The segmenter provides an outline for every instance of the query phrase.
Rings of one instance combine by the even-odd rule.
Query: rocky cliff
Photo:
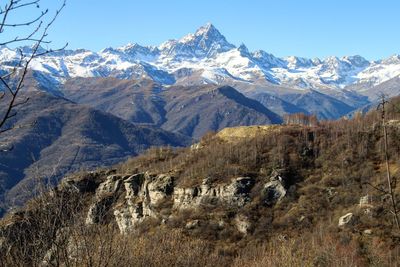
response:
[[[154,218],[164,224],[182,210],[197,210],[200,206],[211,207],[221,206],[230,209],[239,210],[254,201],[260,202],[267,206],[273,205],[286,196],[285,180],[278,172],[274,172],[271,177],[265,177],[264,181],[259,181],[261,186],[251,195],[252,190],[256,183],[256,179],[249,177],[239,177],[233,178],[227,183],[216,184],[211,182],[209,178],[205,178],[200,185],[191,187],[178,186],[174,182],[174,176],[166,174],[135,173],[137,174],[118,173],[108,175],[103,172],[93,172],[87,175],[79,176],[72,176],[64,179],[58,188],[59,192],[74,191],[82,194],[88,190],[87,185],[93,183],[93,177],[97,177],[98,181],[95,187],[91,188],[93,192],[85,221],[86,225],[115,222],[118,226],[121,233],[128,233],[148,218]],[[243,232],[240,220],[236,226],[239,232]],[[188,228],[193,227],[193,221],[188,221]],[[246,217],[241,216],[242,220]]]

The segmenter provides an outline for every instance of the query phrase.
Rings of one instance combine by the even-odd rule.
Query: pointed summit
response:
[[[209,22],[199,28],[195,33],[196,36],[203,35],[215,34],[219,35],[223,36],[222,35],[218,30],[212,23]]]
[[[196,30],[194,34],[192,33],[188,34],[178,41],[184,43],[192,42],[197,40],[198,41],[202,39],[207,40],[209,40],[213,42],[221,42],[225,44],[229,44],[230,45],[226,40],[225,38],[215,26],[211,23],[207,23]]]
[[[195,58],[214,57],[216,54],[228,51],[236,47],[229,43],[221,33],[217,30],[213,24],[208,23],[198,29],[194,34],[189,34],[185,36],[178,41],[170,41],[161,45],[161,46],[158,48],[164,52],[162,53],[170,56],[172,55],[176,58]]]

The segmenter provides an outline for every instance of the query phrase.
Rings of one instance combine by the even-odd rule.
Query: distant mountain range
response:
[[[369,61],[360,56],[330,57],[323,59],[316,58],[309,59],[292,56],[280,58],[261,50],[250,52],[243,43],[238,47],[230,43],[226,39],[211,23],[201,26],[194,34],[189,34],[178,40],[169,40],[158,46],[142,46],[138,44],[130,44],[116,48],[107,48],[97,52],[82,49],[57,52],[41,57],[34,61],[31,67],[35,71],[35,76],[44,88],[51,90],[58,88],[70,78],[83,77],[112,77],[122,79],[150,79],[163,86],[178,85],[201,85],[205,84],[224,85],[241,84],[241,88],[255,85],[257,92],[271,93],[270,87],[278,88],[283,87],[276,95],[287,89],[303,93],[313,90],[332,96],[339,100],[349,98],[349,91],[353,97],[367,96],[372,102],[380,85],[393,79],[397,82],[400,74],[400,55],[395,55],[386,59],[374,61]],[[12,66],[18,57],[17,52],[6,47],[0,47],[0,54],[1,69]],[[400,90],[396,87],[386,91],[391,96],[399,94]],[[30,47],[23,47],[24,53],[30,53]],[[351,107],[359,107],[367,103],[363,102]]]

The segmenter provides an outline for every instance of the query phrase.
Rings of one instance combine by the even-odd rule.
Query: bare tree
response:
[[[396,201],[392,186],[392,179],[390,171],[389,161],[388,150],[388,137],[386,125],[385,111],[385,107],[388,102],[385,98],[385,94],[381,94],[381,100],[378,106],[378,109],[381,109],[381,117],[383,130],[384,146],[384,155],[386,168],[386,172],[388,188],[388,193],[390,197],[391,200],[392,210],[391,212],[393,213],[396,225],[398,230],[400,230],[400,226],[399,222],[397,206],[396,205]]]
[[[284,120],[285,124],[297,124],[309,126],[317,126],[318,124],[318,120],[315,114],[311,115],[307,115],[303,113],[296,113],[292,114],[287,114],[284,116]]]
[[[34,59],[47,54],[64,49],[66,46],[56,49],[43,49],[41,45],[52,43],[48,39],[48,32],[61,11],[66,6],[66,0],[62,0],[60,8],[56,10],[55,14],[51,15],[48,9],[42,9],[40,5],[41,0],[8,0],[4,6],[0,4],[0,46],[10,46],[15,47],[21,45],[30,46],[29,51],[24,51],[19,48],[15,48],[19,55],[17,61],[6,65],[0,73],[0,101],[6,102],[3,109],[0,114],[0,134],[16,128],[22,127],[22,125],[13,125],[6,122],[17,115],[16,108],[27,103],[29,98],[19,100],[18,95],[23,87],[30,65]],[[19,14],[24,11],[31,11],[36,10],[36,15],[30,19],[25,19]]]

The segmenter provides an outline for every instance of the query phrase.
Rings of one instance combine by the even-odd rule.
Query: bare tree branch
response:
[[[40,0],[33,1],[31,2],[18,5],[19,2],[21,2],[21,0],[17,0],[13,1],[10,2],[13,2],[13,6],[9,9],[9,11],[12,10],[17,9],[28,6],[37,5],[35,6],[39,7],[39,4]],[[1,15],[5,13],[5,11],[1,11],[0,14]]]
[[[1,43],[0,44],[1,45],[7,45],[12,43],[23,42],[30,41],[43,43],[48,44],[52,42],[50,41],[46,41],[38,39],[23,37],[25,38],[21,38],[17,37],[12,40]]]
[[[18,106],[26,104],[29,100],[31,98],[27,97],[26,99],[20,102],[16,103],[14,103],[13,108],[17,107]]]
[[[363,183],[367,185],[368,185],[378,191],[384,194],[384,195],[389,194],[389,192],[385,190],[375,186],[368,182]]]
[[[24,86],[24,82],[29,69],[29,67],[33,59],[56,51],[63,50],[67,45],[55,50],[51,49],[48,49],[43,52],[41,48],[41,44],[49,44],[51,41],[46,40],[50,26],[51,27],[63,8],[66,6],[66,0],[63,0],[61,6],[45,26],[42,19],[50,12],[47,9],[31,20],[22,22],[10,23],[7,22],[8,18],[18,9],[30,6],[35,6],[39,8],[40,0],[37,0],[26,2],[22,0],[9,0],[8,4],[5,5],[4,9],[0,9],[0,15],[2,15],[2,19],[0,19],[0,34],[7,28],[24,27],[29,28],[37,24],[25,37],[16,37],[10,40],[0,42],[0,45],[4,45],[22,42],[32,42],[31,50],[27,54],[23,53],[21,49],[17,49],[20,55],[20,59],[8,73],[0,77],[0,84],[6,90],[1,92],[0,99],[1,100],[7,99],[8,103],[4,112],[0,117],[0,133],[2,133],[26,126],[9,126],[4,129],[6,122],[17,115],[14,109],[25,104],[29,101],[29,97],[17,103],[17,98],[18,94]],[[9,94],[9,98],[5,96]]]

